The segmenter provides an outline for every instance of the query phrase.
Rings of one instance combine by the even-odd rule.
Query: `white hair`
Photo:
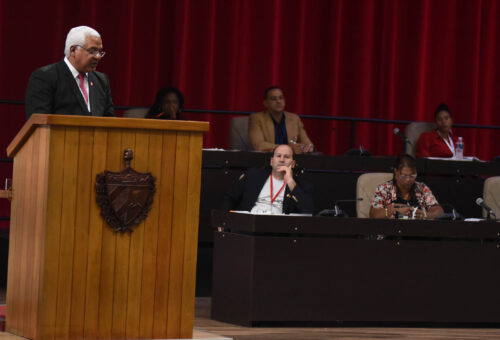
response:
[[[100,34],[94,29],[90,27],[86,26],[79,26],[73,28],[68,32],[66,40],[64,53],[68,58],[70,54],[70,47],[72,46],[79,45],[84,46],[85,42],[87,36],[94,36],[100,38]]]

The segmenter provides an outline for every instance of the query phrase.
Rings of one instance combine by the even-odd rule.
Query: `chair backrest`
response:
[[[124,111],[123,117],[128,118],[145,118],[149,109],[149,108],[142,107],[140,108],[135,108]]]
[[[493,211],[498,218],[500,218],[500,176],[494,176],[496,177],[491,177],[487,179],[484,183],[483,192],[483,197],[484,201]],[[483,209],[483,217],[487,217],[487,212]]]
[[[230,127],[230,139],[229,143],[230,149],[234,150],[249,151],[253,150],[249,140],[248,133],[248,115],[243,117],[236,117],[231,120]]]
[[[371,204],[371,201],[377,186],[393,178],[393,173],[366,173],[358,177],[356,191],[357,199],[362,198],[362,200],[356,202],[357,218],[368,218]]]
[[[436,128],[436,124],[429,122],[413,122],[408,124],[405,130],[405,134],[408,139],[411,143],[411,145],[406,142],[406,147],[405,152],[410,155],[414,157],[416,156],[416,145],[419,137],[421,133],[425,132],[430,131]]]

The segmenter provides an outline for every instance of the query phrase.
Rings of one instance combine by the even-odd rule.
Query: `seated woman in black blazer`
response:
[[[179,120],[183,108],[184,100],[183,95],[177,88],[173,87],[164,87],[158,91],[155,102],[148,112],[146,118],[160,119],[175,120]]]

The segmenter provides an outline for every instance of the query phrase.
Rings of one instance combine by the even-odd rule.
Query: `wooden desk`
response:
[[[224,227],[224,232],[215,232],[214,263],[212,297],[212,319],[244,325],[289,324],[375,324],[470,323],[475,324],[500,323],[499,296],[500,276],[500,223],[492,221],[478,222],[379,220],[349,218],[339,219],[323,217],[260,216],[219,212],[213,212],[214,226]],[[377,240],[377,235],[384,235],[384,240]]]

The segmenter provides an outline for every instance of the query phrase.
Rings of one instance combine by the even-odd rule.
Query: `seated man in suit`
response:
[[[295,114],[284,111],[285,107],[285,100],[282,91],[277,87],[273,86],[266,89],[263,103],[267,110],[250,115],[249,119],[248,136],[254,150],[261,151],[270,151],[280,144],[289,144],[293,149],[296,154],[305,153],[314,151],[314,147],[305,130],[299,116]]]
[[[224,210],[245,210],[254,213],[283,214],[296,213],[313,213],[312,186],[308,183],[294,178],[292,170],[295,166],[295,162],[293,158],[293,149],[288,145],[284,144],[277,146],[270,161],[271,170],[253,168],[249,170],[239,178],[238,182],[234,185],[224,194],[221,208]]]
[[[28,119],[34,113],[105,116],[113,116],[114,111],[108,79],[106,75],[96,71],[97,64],[105,54],[101,38],[97,31],[87,26],[80,26],[71,29],[67,35],[65,47],[65,58],[60,62],[42,67],[34,71],[30,77],[25,95],[25,108]]]

